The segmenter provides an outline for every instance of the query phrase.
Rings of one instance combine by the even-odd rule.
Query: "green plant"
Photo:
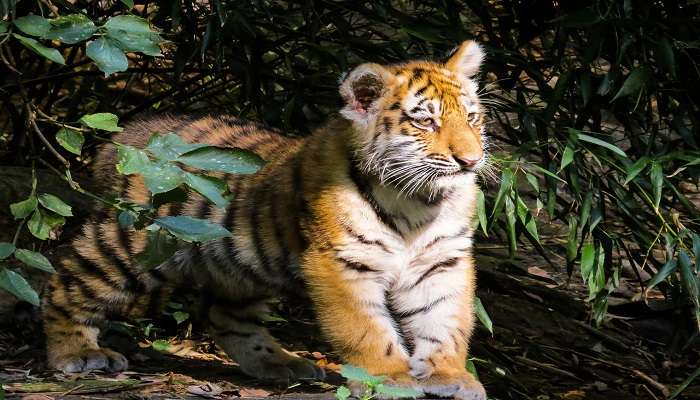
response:
[[[355,382],[361,384],[365,389],[363,393],[359,394],[359,400],[369,400],[378,397],[403,398],[416,398],[424,395],[421,391],[411,388],[387,385],[383,383],[388,378],[385,376],[374,376],[368,373],[365,369],[349,365],[343,365],[341,368],[341,375],[349,381]],[[341,400],[347,400],[352,394],[350,389],[345,386],[340,386],[336,392],[336,399]]]

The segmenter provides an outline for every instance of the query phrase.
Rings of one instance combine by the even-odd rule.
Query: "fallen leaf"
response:
[[[33,395],[28,395],[21,397],[21,400],[54,400],[54,398],[46,395],[32,394]]]
[[[573,390],[559,395],[561,400],[585,400],[586,398],[586,394],[584,391],[580,390]]]
[[[239,389],[238,390],[239,396],[244,398],[247,397],[267,397],[271,395],[271,392],[269,392],[263,389],[253,388],[241,388]]]
[[[186,390],[188,393],[207,398],[216,398],[223,393],[223,389],[217,385],[212,383],[207,383],[202,385],[196,385],[188,386]]]
[[[541,268],[534,266],[532,267],[528,267],[527,271],[528,271],[529,274],[549,279],[551,279],[551,277],[549,273]]]

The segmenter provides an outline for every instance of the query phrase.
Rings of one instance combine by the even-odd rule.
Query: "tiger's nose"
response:
[[[476,166],[480,162],[484,155],[480,153],[481,154],[475,155],[454,156],[455,161],[460,165],[462,169],[470,169]]]

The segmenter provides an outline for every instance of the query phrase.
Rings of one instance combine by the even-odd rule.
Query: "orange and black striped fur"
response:
[[[189,215],[218,222],[230,230],[233,236],[184,248],[154,270],[140,268],[134,257],[146,246],[145,231],[121,230],[114,214],[108,211],[85,226],[82,235],[73,241],[72,255],[63,259],[44,296],[43,310],[50,366],[70,373],[94,369],[122,370],[128,366],[124,356],[98,345],[98,324],[112,314],[138,315],[154,311],[173,286],[185,283],[200,288],[211,300],[207,314],[211,332],[217,343],[252,376],[276,381],[323,378],[322,369],[282,348],[259,322],[270,298],[304,291],[313,303],[323,332],[346,362],[389,377],[393,383],[422,389],[428,393],[465,399],[485,399],[484,389],[464,368],[473,325],[474,267],[471,253],[477,172],[485,163],[482,111],[474,80],[484,55],[477,43],[464,42],[446,62],[419,61],[389,66],[362,64],[349,73],[339,85],[345,105],[338,116],[306,139],[293,139],[261,126],[228,117],[187,118],[163,117],[132,123],[115,141],[143,147],[151,132],[177,132],[185,141],[252,150],[269,162],[257,174],[245,176],[224,175],[235,200],[221,210],[193,192],[183,204],[164,205],[159,215]],[[115,148],[107,145],[97,157],[96,172],[101,182],[136,203],[148,203],[149,195],[140,176],[121,177],[114,172]]]

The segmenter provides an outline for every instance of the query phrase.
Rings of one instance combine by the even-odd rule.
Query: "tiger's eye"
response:
[[[431,127],[433,125],[434,121],[430,118],[421,118],[423,119],[418,119],[416,122],[420,125],[427,127]]]

